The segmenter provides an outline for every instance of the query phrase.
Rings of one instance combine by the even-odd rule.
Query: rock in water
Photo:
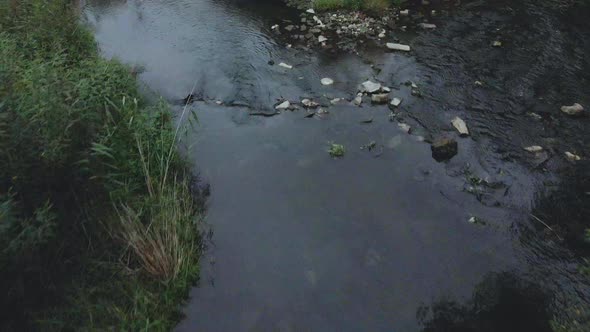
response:
[[[284,29],[289,32],[293,30],[294,28],[294,26],[292,25],[287,25]]]
[[[400,16],[408,16],[409,14],[409,10],[407,9],[403,10],[400,10],[399,12]]]
[[[386,45],[388,49],[392,50],[403,51],[409,52],[410,50],[410,46],[404,44],[394,43],[387,43]]]
[[[435,29],[436,27],[436,25],[435,24],[425,23],[420,23],[419,26],[420,28],[425,29]]]
[[[289,108],[290,106],[290,102],[286,100],[276,106],[275,107],[276,110],[285,110]]]
[[[327,41],[328,39],[325,37],[321,35],[318,37],[318,42],[322,43]]]
[[[561,109],[562,112],[571,116],[577,116],[581,115],[584,109],[583,106],[578,103],[576,103],[570,106],[562,106]]]
[[[371,99],[372,103],[379,104],[384,104],[388,102],[389,101],[389,97],[387,93],[382,93],[384,94],[373,94],[371,97]]]
[[[358,96],[354,98],[353,102],[356,106],[360,106],[362,103],[362,95],[360,96],[356,95]]]
[[[572,161],[572,162],[581,160],[581,157],[568,151],[566,151],[565,154],[566,158],[570,161]]]
[[[399,98],[393,98],[392,102],[391,100],[391,105],[395,107],[397,107],[401,104],[402,100]]]
[[[371,94],[376,92],[380,90],[381,88],[381,84],[370,81],[366,81],[361,84],[362,88],[363,91],[368,93]]]
[[[281,62],[280,64],[279,62],[279,66],[284,68],[291,69],[294,67],[291,65],[289,65],[285,63]]]
[[[460,136],[464,137],[469,135],[469,131],[466,124],[463,120],[458,117],[455,117],[451,122],[452,124],[458,132],[459,132]]]
[[[458,146],[457,142],[453,139],[447,138],[440,138],[436,140],[431,144],[432,157],[439,162],[450,159],[456,155],[458,151]]]
[[[318,103],[313,101],[309,99],[303,99],[301,102],[301,104],[307,108],[315,108],[319,106],[319,104]]]
[[[411,130],[411,126],[405,123],[398,123],[398,127],[403,131],[404,131],[404,132],[409,134]]]
[[[541,146],[533,145],[535,146],[524,147],[524,151],[525,150],[532,153],[537,153],[543,151],[543,148]]]
[[[314,9],[307,9],[306,12],[310,14],[315,14],[315,13]]]
[[[324,85],[332,85],[334,83],[333,79],[329,78],[322,78],[321,80],[321,84]]]

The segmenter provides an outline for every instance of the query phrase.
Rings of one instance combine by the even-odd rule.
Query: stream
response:
[[[577,102],[590,108],[590,25],[584,15],[561,8],[556,1],[469,1],[434,18],[438,28],[432,31],[393,31],[388,34],[413,46],[410,53],[389,52],[377,45],[368,45],[357,54],[337,54],[288,46],[270,28],[284,19],[297,19],[299,14],[279,1],[239,0],[91,0],[82,9],[105,57],[116,58],[136,68],[146,93],[166,99],[183,123],[187,112],[194,112],[200,121],[183,137],[180,145],[201,178],[210,185],[211,193],[207,203],[206,238],[199,285],[193,288],[177,331],[552,331],[552,324],[589,324],[590,279],[578,272],[580,252],[565,245],[552,222],[561,216],[542,207],[567,181],[573,167],[589,169],[585,160],[573,165],[563,158],[564,150],[590,157],[590,125],[588,119],[571,119],[560,114],[559,107]],[[393,120],[387,105],[373,105],[366,99],[360,108],[346,101],[331,105],[331,98],[354,99],[359,84],[369,79],[384,83],[403,101]],[[328,113],[309,117],[303,108],[269,117],[249,115],[253,112],[272,112],[279,99],[297,102],[304,98],[316,99]],[[428,142],[441,135],[456,138],[460,153],[446,163],[433,160]],[[472,135],[461,139],[449,123],[457,115],[467,122]],[[346,146],[343,158],[332,158],[327,151],[330,141]],[[545,146],[548,152],[534,158],[522,148],[533,145]],[[182,100],[191,92],[200,98],[183,111]],[[423,97],[412,95],[408,80],[417,83]],[[328,76],[335,84],[324,86],[319,81]],[[411,125],[410,134],[399,128],[398,123]],[[584,211],[577,205],[566,202],[569,210]],[[490,46],[494,40],[503,40],[501,49]],[[281,62],[294,66],[291,70],[277,65]]]

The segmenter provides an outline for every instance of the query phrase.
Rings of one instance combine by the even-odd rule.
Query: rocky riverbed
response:
[[[235,331],[240,330],[435,330],[442,325],[460,329],[462,323],[481,331],[549,331],[553,323],[571,330],[570,322],[585,322],[590,294],[584,274],[584,221],[589,203],[587,176],[589,148],[587,105],[589,34],[582,9],[558,6],[552,1],[467,2],[458,7],[409,8],[407,17],[397,9],[377,19],[357,13],[312,13],[283,6],[280,2],[174,1],[143,0],[120,3],[93,2],[84,10],[104,54],[146,69],[138,75],[150,90],[172,102],[181,120],[185,101],[198,114],[200,125],[179,143],[212,187],[209,205],[210,249],[203,259],[202,283],[194,291],[179,330]]]

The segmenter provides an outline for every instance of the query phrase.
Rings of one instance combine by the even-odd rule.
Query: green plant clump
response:
[[[331,156],[336,158],[344,156],[345,152],[345,148],[343,145],[332,143],[331,142],[328,151]]]
[[[201,208],[191,194],[186,163],[176,150],[178,131],[174,127],[166,104],[146,105],[139,95],[136,82],[126,66],[99,57],[92,35],[79,25],[68,0],[11,0],[0,2],[0,286],[1,294],[0,331],[45,330],[168,330],[179,320],[178,306],[198,276],[199,238],[197,228]]]

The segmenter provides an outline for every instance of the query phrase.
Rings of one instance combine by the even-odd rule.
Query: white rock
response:
[[[502,46],[502,42],[500,41],[494,41],[492,45],[492,46],[496,47],[500,47]]]
[[[581,157],[572,153],[568,151],[566,151],[565,154],[566,158],[570,161],[577,161],[581,160]]]
[[[410,46],[402,44],[396,43],[386,43],[387,48],[393,50],[402,51],[406,51],[406,52],[410,51]]]
[[[390,92],[391,90],[389,87],[383,86],[382,85],[381,90],[385,92]]]
[[[401,15],[399,16],[408,16],[409,14],[409,9],[404,9],[406,10],[400,10],[399,14]]]
[[[541,146],[533,145],[535,146],[524,147],[524,151],[525,150],[529,152],[535,153],[543,151],[543,148]]]
[[[322,43],[327,41],[328,39],[325,37],[321,35],[318,37],[318,42]]]
[[[383,32],[380,32],[382,33],[379,33],[378,38],[385,38],[386,36],[387,35]]]
[[[313,101],[309,99],[303,99],[301,102],[302,105],[308,108],[314,108],[319,106],[319,104],[318,103]]]
[[[389,95],[386,93],[382,93],[384,94],[373,94],[371,97],[371,101],[374,103],[379,104],[383,104],[387,103],[389,99]]]
[[[561,109],[562,112],[573,116],[580,115],[583,111],[584,110],[583,106],[578,103],[576,103],[570,106],[562,106]]]
[[[466,124],[461,118],[457,117],[455,117],[451,122],[452,124],[458,132],[459,132],[460,136],[467,136],[469,135],[469,131]]]
[[[397,107],[401,104],[402,100],[401,99],[396,97],[397,98],[393,98],[392,102],[391,100],[391,105],[395,107]]]
[[[294,67],[291,65],[289,65],[285,63],[282,62],[278,64],[280,65],[278,66],[283,67],[288,69],[292,69]]]
[[[315,14],[315,10],[310,8],[311,9],[307,9],[306,12],[310,14]]]
[[[338,103],[343,99],[340,98],[335,98],[333,99],[329,102],[333,105],[337,104]]]
[[[289,108],[290,106],[290,102],[286,100],[286,101],[283,102],[276,106],[275,107],[276,110],[285,110]]]
[[[330,78],[329,78],[325,77],[327,78],[322,78],[321,80],[321,84],[324,85],[332,85],[334,82],[334,80]]]
[[[369,80],[367,81],[366,81],[361,84],[362,88],[363,91],[369,93],[374,93],[380,90],[381,89],[381,85],[380,83],[376,83]]]
[[[409,124],[403,123],[398,123],[398,127],[403,131],[407,133],[410,133],[411,129],[411,126],[407,125]]]
[[[362,96],[358,96],[354,98],[353,103],[354,104],[357,106],[360,106],[362,103]]]
[[[436,29],[436,25],[435,24],[427,23],[420,23],[419,26],[420,28],[425,29]]]
[[[222,101],[218,100],[215,102],[217,105],[221,105],[224,103]]]
[[[276,24],[272,26],[271,25],[271,30],[275,30],[279,28],[279,26],[280,25]]]

